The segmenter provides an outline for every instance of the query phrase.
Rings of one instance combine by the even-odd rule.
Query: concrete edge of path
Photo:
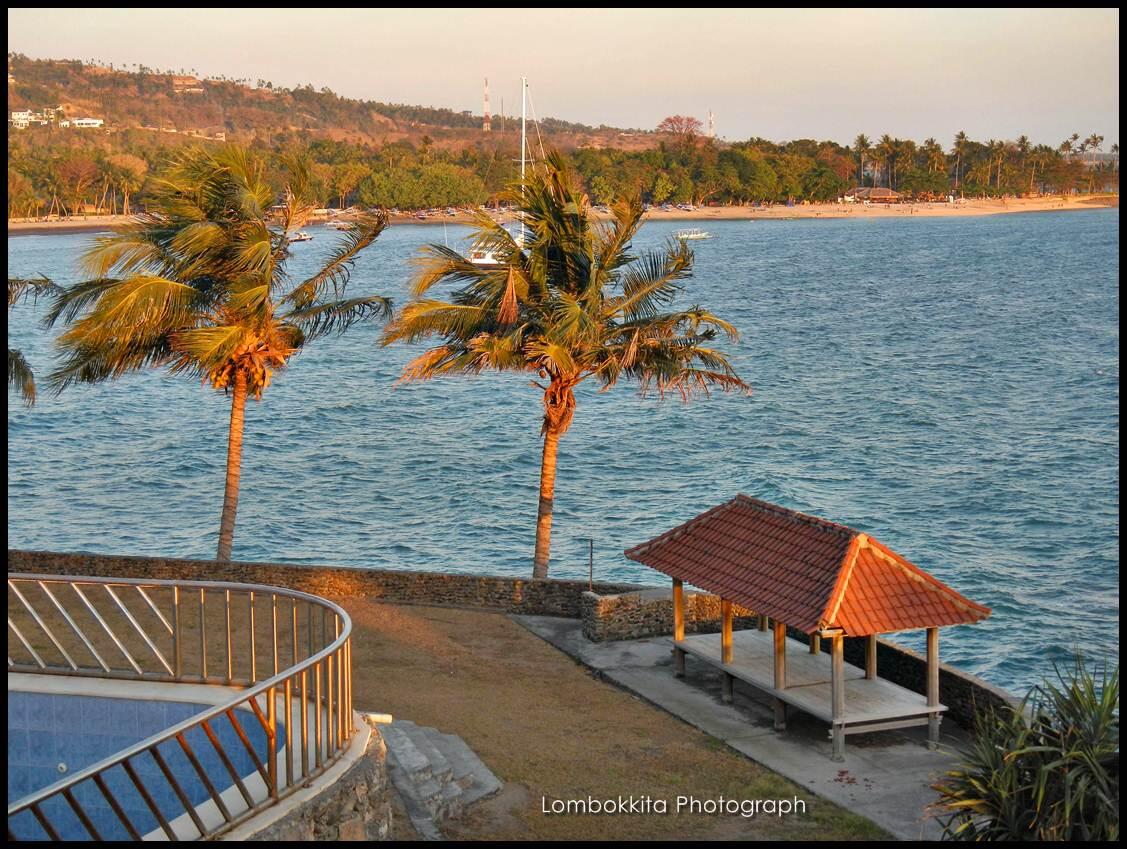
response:
[[[724,744],[814,794],[870,820],[900,840],[939,840],[943,828],[925,810],[938,797],[929,785],[957,762],[956,746],[965,745],[967,738],[961,731],[945,727],[939,752],[927,750],[923,728],[850,738],[844,763],[833,762],[828,738],[816,722],[782,733],[773,731],[773,718],[766,704],[755,703],[741,698],[739,707],[725,704],[702,688],[672,677],[671,640],[666,637],[594,644],[582,636],[581,626],[575,619],[511,614],[509,618],[590,669],[599,676],[724,743]],[[854,739],[873,739],[870,745],[853,745]]]

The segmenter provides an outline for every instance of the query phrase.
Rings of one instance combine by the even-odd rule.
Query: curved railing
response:
[[[351,619],[338,605],[312,595],[275,587],[220,582],[140,580],[8,574],[9,672],[167,683],[219,685],[229,688],[214,705],[8,805],[9,840],[28,836],[31,816],[47,838],[142,839],[149,833],[172,840],[211,837],[231,829],[303,786],[338,760],[352,736]],[[199,689],[179,701],[201,700]]]

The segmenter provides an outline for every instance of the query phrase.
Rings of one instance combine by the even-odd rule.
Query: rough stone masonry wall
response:
[[[673,613],[670,590],[649,589],[612,595],[601,595],[596,592],[584,592],[580,599],[583,634],[588,639],[595,642],[631,639],[673,633]],[[685,633],[714,633],[720,630],[720,599],[715,595],[685,591]],[[754,627],[757,617],[748,609],[733,605],[734,628]]]
[[[386,746],[378,732],[373,733],[363,756],[347,769],[342,776],[315,797],[300,804],[275,822],[248,838],[257,841],[343,841],[386,840],[391,838],[392,811],[386,761]]]
[[[589,587],[583,581],[531,580],[509,577],[250,562],[225,562],[185,559],[8,550],[8,572],[125,578],[226,581],[279,586],[330,598],[356,597],[383,601],[481,608],[525,614],[580,618],[580,597]],[[595,583],[593,588],[600,593],[619,593],[640,589],[630,584]]]
[[[670,635],[673,629],[672,592],[667,589],[654,589],[602,596],[596,592],[584,592],[581,601],[582,632],[589,639],[596,642]],[[976,709],[1016,702],[1013,696],[981,679],[942,663],[940,667],[940,699],[948,708],[946,717],[964,727],[973,727]],[[926,694],[926,658],[908,649],[884,640],[878,640],[878,673],[880,677],[921,694]],[[685,591],[685,633],[715,633],[720,631],[720,599],[715,595]],[[865,639],[848,639],[844,641],[845,661],[864,667]],[[748,610],[734,605],[734,629],[756,628],[758,619]],[[788,628],[789,636],[804,640],[806,635]],[[830,642],[823,640],[822,651],[828,651]]]

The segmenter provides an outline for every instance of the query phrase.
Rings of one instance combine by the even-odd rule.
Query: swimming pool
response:
[[[78,695],[8,691],[8,800],[9,804],[107,758],[209,708],[211,704]],[[131,837],[94,781],[86,780],[73,787],[74,796],[104,840],[127,840]],[[141,833],[158,828],[158,821],[120,764],[103,773],[106,785],[128,818]],[[152,756],[146,753],[130,760],[163,816],[170,822],[185,814],[184,805]],[[195,768],[175,739],[160,744],[157,749],[191,805],[196,806],[209,800],[209,793]],[[199,765],[220,793],[233,785],[230,774],[202,729],[196,726],[183,735]],[[256,766],[229,719],[220,715],[209,724],[239,776],[255,773]],[[91,840],[89,832],[63,798],[54,797],[41,804],[42,811],[63,840]],[[29,809],[8,819],[9,830],[20,840],[46,839],[48,835]],[[240,712],[240,725],[260,762],[267,761],[267,739],[261,726],[249,712]],[[279,740],[284,739],[284,730],[279,722]]]

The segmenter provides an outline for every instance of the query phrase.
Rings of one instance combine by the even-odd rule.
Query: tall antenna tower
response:
[[[709,109],[708,116],[708,138],[715,138],[715,124],[713,112]]]
[[[491,122],[489,98],[488,78],[485,78],[484,89],[484,105],[483,132],[491,132]]]

